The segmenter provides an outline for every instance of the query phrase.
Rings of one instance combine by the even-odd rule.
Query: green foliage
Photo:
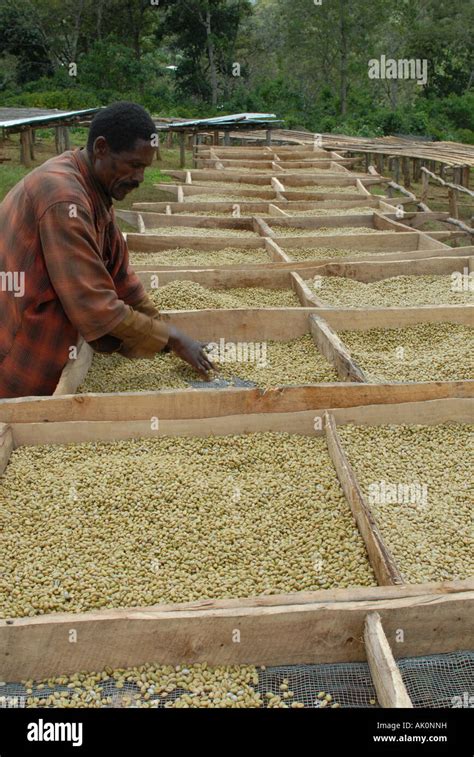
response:
[[[320,7],[308,0],[161,0],[157,7],[146,0],[47,0],[0,0],[0,96],[2,105],[68,109],[92,107],[123,99],[134,100],[158,115],[196,118],[242,111],[269,111],[284,119],[288,127],[369,137],[402,134],[473,143],[472,41],[470,31],[474,22],[473,0],[460,0],[453,6],[432,0],[417,3],[407,0],[324,0]],[[374,80],[368,78],[368,60],[381,57],[428,59],[429,82],[423,88],[413,81]],[[77,63],[77,77],[69,76],[71,62]],[[240,76],[232,75],[235,62],[240,65]]]

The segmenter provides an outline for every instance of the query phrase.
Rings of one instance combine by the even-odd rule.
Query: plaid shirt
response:
[[[53,158],[31,172],[10,191],[0,205],[0,398],[52,394],[69,357],[69,349],[76,345],[80,333],[86,341],[94,341],[112,331],[131,312],[127,305],[134,305],[146,296],[143,286],[129,265],[126,243],[116,223],[111,202],[92,176],[85,150],[73,150]]]

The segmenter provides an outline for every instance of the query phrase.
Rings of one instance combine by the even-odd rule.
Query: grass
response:
[[[27,168],[20,163],[20,144],[18,135],[12,135],[0,144],[0,156],[9,159],[5,162],[0,164],[0,202],[14,185],[33,169],[56,155],[53,130],[41,129],[36,132],[35,157],[31,167]],[[179,169],[179,148],[161,148],[162,161],[155,161],[152,166],[146,170],[143,184],[136,190],[132,192],[121,202],[113,203],[116,208],[129,209],[136,202],[161,201],[174,198],[168,193],[153,188],[155,183],[173,183],[173,178],[162,174],[162,169]],[[84,146],[86,139],[86,129],[70,129],[71,148]],[[190,167],[192,162],[192,154],[187,151],[186,155],[187,163],[186,167]]]

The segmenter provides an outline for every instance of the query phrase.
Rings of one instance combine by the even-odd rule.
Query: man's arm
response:
[[[58,203],[47,210],[39,221],[39,230],[45,262],[52,285],[69,320],[88,343],[108,335],[115,337],[121,341],[120,353],[126,357],[152,357],[167,345],[180,357],[201,373],[205,374],[214,367],[207,357],[201,344],[183,334],[174,327],[166,325],[163,320],[138,312],[119,298],[113,278],[105,266],[96,239],[96,234],[90,210],[86,206],[74,205],[71,213],[71,203]],[[119,288],[128,286],[125,277],[119,283]],[[136,294],[143,294],[137,287]]]
[[[51,283],[68,319],[87,342],[92,341],[107,334],[127,316],[127,305],[118,297],[113,279],[106,268],[97,244],[96,232],[90,210],[84,206],[63,202],[50,207],[39,220],[39,231],[45,263]]]

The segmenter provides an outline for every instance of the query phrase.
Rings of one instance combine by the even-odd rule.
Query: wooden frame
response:
[[[341,380],[365,381],[365,374],[353,362],[347,349],[332,332],[346,330],[367,330],[371,328],[399,328],[427,322],[434,323],[447,322],[471,325],[474,306],[454,305],[381,308],[359,309],[353,308],[319,307],[271,308],[221,310],[163,311],[162,317],[194,338],[203,341],[218,341],[224,334],[226,340],[239,342],[268,340],[287,341],[311,332],[316,347],[333,365]],[[91,348],[84,343],[76,360],[68,362],[55,393],[67,387],[68,393],[74,393],[84,380],[91,364]],[[432,384],[437,382],[426,382],[427,399],[431,397]],[[457,382],[446,382],[452,389]],[[409,382],[410,386],[416,386],[419,382]],[[179,394],[188,390],[175,390]],[[474,382],[460,382],[469,385]],[[67,384],[64,376],[67,371]],[[219,392],[228,392],[227,388]]]
[[[393,647],[395,657],[405,657],[467,649],[472,642],[472,614],[474,607],[474,579],[420,585],[391,585],[380,587],[325,590],[229,600],[203,600],[190,603],[77,613],[62,613],[0,621],[0,669],[3,681],[13,681],[70,673],[80,669],[99,670],[106,666],[125,667],[152,662],[167,664],[206,662],[210,664],[261,664],[265,665],[361,661],[383,652],[386,666],[391,659],[379,636],[364,648],[364,630],[371,626],[366,614],[377,611],[382,621],[387,640],[393,639],[398,628],[404,627],[406,642]],[[334,445],[335,425],[354,422],[363,424],[469,422],[474,419],[473,400],[451,399],[441,401],[327,409],[325,431],[314,430],[314,409],[305,413],[267,413],[249,416],[243,428],[240,416],[212,417],[163,421],[158,432],[151,431],[149,418],[137,425],[126,412],[116,420],[78,423],[68,420],[65,407],[53,422],[26,422],[0,426],[0,439],[9,433],[14,445],[129,438],[129,424],[135,425],[133,436],[171,434],[200,436],[270,430],[315,435],[329,432],[330,444]],[[379,663],[378,668],[384,679],[390,673],[392,685],[396,678],[393,666],[385,670]],[[376,535],[369,511],[365,522],[370,540]],[[352,477],[339,468],[339,476],[352,491]],[[232,644],[232,632],[240,630],[241,644]],[[69,644],[70,629],[77,630],[77,644]],[[386,555],[381,551],[382,565],[390,565]],[[368,557],[375,563],[373,548]]]

